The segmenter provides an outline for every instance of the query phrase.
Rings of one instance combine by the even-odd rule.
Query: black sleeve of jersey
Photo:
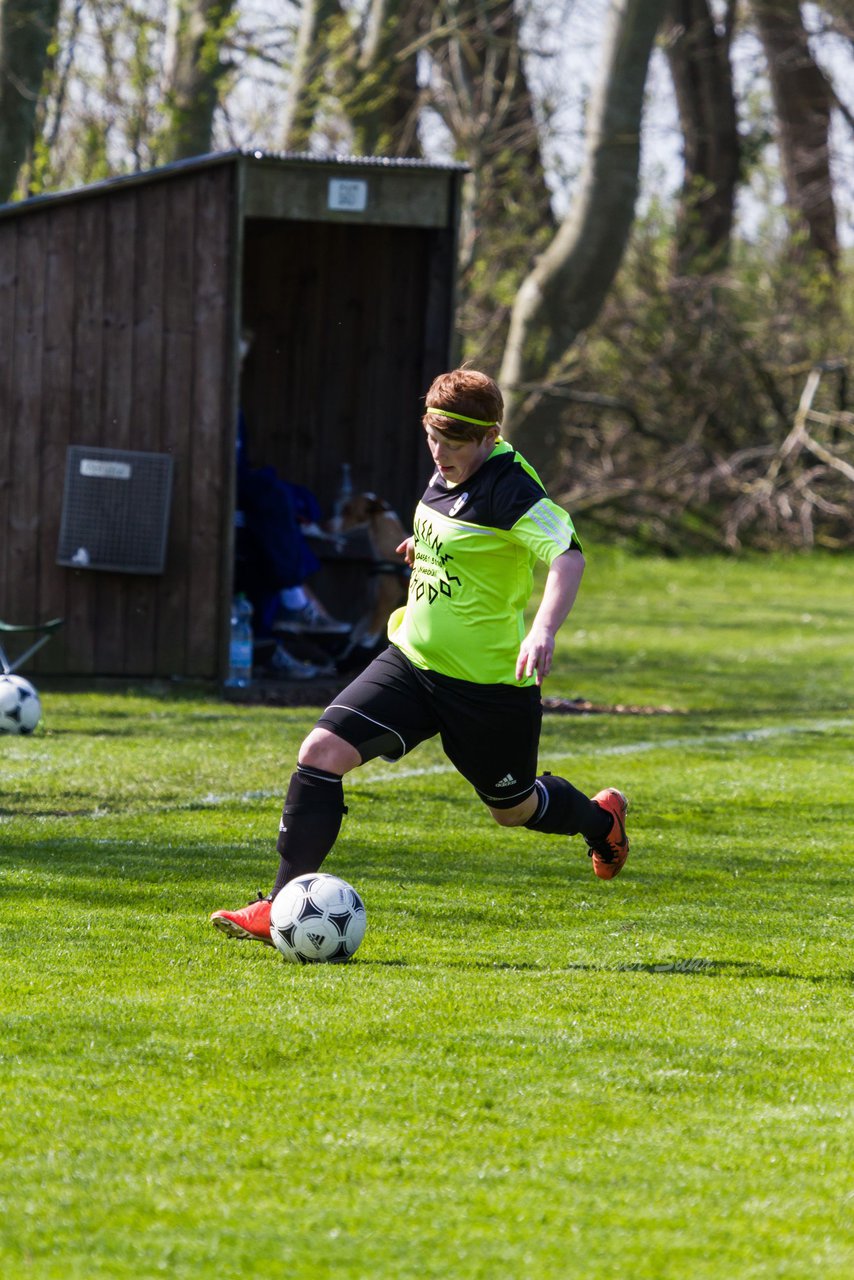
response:
[[[496,470],[489,494],[489,517],[483,522],[494,528],[509,530],[538,502],[547,496],[546,492],[518,462],[514,454],[506,456],[508,464]]]

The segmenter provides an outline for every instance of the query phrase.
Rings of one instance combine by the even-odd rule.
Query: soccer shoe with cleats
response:
[[[592,859],[593,869],[597,877],[608,880],[614,878],[625,864],[629,851],[629,841],[626,834],[625,825],[628,802],[624,794],[614,788],[607,788],[592,797],[593,802],[605,811],[611,814],[613,819],[611,829],[607,835],[594,842],[589,842],[589,855]]]
[[[219,911],[212,913],[209,920],[213,926],[230,937],[247,940],[256,940],[270,946],[274,946],[270,931],[271,900],[259,894],[258,899],[244,908],[235,912]]]

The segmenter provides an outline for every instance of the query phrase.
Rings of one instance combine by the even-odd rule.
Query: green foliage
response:
[[[595,880],[578,841],[498,830],[431,743],[398,767],[375,761],[348,782],[349,817],[328,868],[354,881],[367,899],[369,934],[347,967],[287,967],[269,948],[226,941],[206,924],[209,910],[244,901],[271,876],[277,814],[293,754],[315,711],[232,706],[200,695],[132,690],[123,695],[43,691],[47,731],[28,739],[0,738],[0,942],[4,1036],[0,1048],[0,1262],[6,1275],[88,1280],[159,1275],[361,1280],[366,1276],[468,1280],[504,1275],[556,1280],[848,1277],[851,1273],[850,929],[852,833],[851,608],[840,560],[819,556],[749,562],[637,559],[588,547],[590,567],[548,692],[635,703],[658,699],[684,709],[675,715],[546,716],[542,764],[588,788],[613,782],[630,792],[633,851],[623,875],[609,885]]]
[[[33,152],[27,185],[28,195],[33,196],[43,194],[48,188],[51,165],[51,155],[50,148],[42,136],[37,136],[34,141]]]
[[[228,70],[222,56],[223,49],[230,37],[234,34],[238,20],[238,16],[233,7],[233,0],[223,0],[220,4],[213,7],[208,11],[206,28],[203,36],[199,58],[199,71],[217,84]]]
[[[89,118],[85,122],[80,134],[79,143],[79,162],[85,176],[84,182],[96,182],[112,176],[113,171],[108,152],[108,127],[98,118]]]

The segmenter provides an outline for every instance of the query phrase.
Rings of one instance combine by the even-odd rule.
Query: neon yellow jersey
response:
[[[568,513],[549,499],[535,471],[507,442],[500,440],[481,467],[461,485],[450,486],[435,472],[415,511],[415,557],[406,606],[393,614],[389,622],[389,638],[415,666],[479,684],[534,684],[534,675],[517,682],[514,669],[525,630],[524,611],[533,588],[533,570],[537,558],[548,564],[572,546],[581,547]]]

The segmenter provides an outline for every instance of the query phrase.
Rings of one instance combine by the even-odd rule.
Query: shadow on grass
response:
[[[614,965],[578,963],[549,967],[534,963],[479,960],[426,962],[422,960],[412,961],[398,959],[356,959],[353,963],[361,967],[457,969],[461,970],[534,972],[549,976],[565,973],[644,973],[661,976],[682,975],[717,978],[727,976],[745,979],[772,978],[806,982],[823,985],[854,985],[854,973],[828,974],[806,974],[749,962],[694,958],[645,963],[635,962]]]
[[[613,967],[615,972],[643,972],[653,974],[685,974],[702,977],[716,977],[727,976],[750,979],[761,978],[777,978],[823,984],[843,983],[854,984],[854,973],[826,974],[805,974],[786,969],[767,966],[751,961],[717,960],[691,958],[657,963],[634,962]],[[597,966],[586,966],[593,969]]]

